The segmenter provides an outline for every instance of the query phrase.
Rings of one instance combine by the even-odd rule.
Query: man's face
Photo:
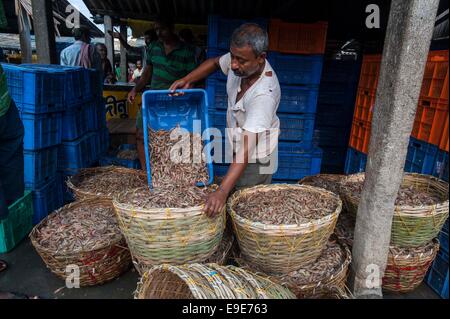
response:
[[[97,46],[97,51],[101,58],[104,59],[106,58],[107,52],[106,54],[106,49],[102,46]]]
[[[147,46],[151,44],[151,37],[148,35],[144,35],[144,39],[145,43]]]
[[[232,46],[230,47],[231,61],[231,68],[235,75],[242,78],[247,78],[251,76],[257,72],[263,64],[265,59],[265,53],[261,54],[260,56],[256,57],[254,52],[250,45],[245,46],[240,48]]]
[[[141,61],[137,61],[136,65],[139,70],[142,69],[142,62]]]
[[[172,32],[171,32],[170,28],[158,22],[157,21],[154,25],[154,28],[157,35],[159,39],[165,39],[169,38]]]

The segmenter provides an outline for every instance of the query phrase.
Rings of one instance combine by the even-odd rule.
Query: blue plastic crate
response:
[[[448,182],[449,180],[449,153],[442,150],[439,150],[435,162],[433,169],[433,175],[439,178]]]
[[[345,165],[345,174],[352,174],[357,173],[364,172],[366,168],[367,159],[367,155],[352,148],[348,148],[347,153],[347,155]]]
[[[45,70],[53,72],[62,72],[64,76],[63,82],[64,86],[64,102],[68,105],[76,105],[76,104],[90,101],[93,97],[92,90],[94,89],[91,85],[91,72],[97,72],[92,70],[81,67],[63,66],[59,65],[27,64],[22,64],[25,66],[32,69],[39,70]]]
[[[324,126],[318,128],[316,123],[316,128],[314,131],[314,142],[321,147],[332,147],[341,148],[345,150],[348,144],[349,134],[346,132],[341,132],[340,128]]]
[[[304,149],[304,148],[285,143],[280,143],[278,147],[278,169],[273,176],[273,179],[278,180],[299,180],[306,176],[319,174],[320,172],[321,162],[323,153],[321,149],[317,147],[310,149]]]
[[[281,94],[280,103],[277,111],[280,113],[291,113],[295,114],[302,113],[315,113],[316,111],[318,94],[319,92],[317,86],[305,86],[285,85],[281,85]],[[207,89],[210,109],[217,109],[226,110],[228,107],[228,97],[226,89],[226,79],[207,79]]]
[[[138,156],[136,159],[132,160],[122,159],[117,157],[117,155],[120,151],[125,150],[136,150],[137,148],[135,144],[123,144],[118,147],[117,151],[114,152],[114,154],[102,156],[99,161],[101,167],[102,166],[107,166],[111,165],[127,167],[127,168],[140,169],[141,167],[140,162]]]
[[[97,131],[99,128],[99,124],[98,115],[99,117],[98,107],[97,103],[93,102],[91,102],[84,105],[85,115],[86,116],[87,128],[89,132]]]
[[[352,119],[353,119],[354,103],[345,105],[337,104],[321,104],[319,101],[317,105],[316,124],[316,128],[325,127],[335,127],[341,129],[341,131],[345,132],[350,135]]]
[[[280,133],[279,140],[282,141],[297,142],[299,147],[310,148],[313,140],[315,114],[277,114],[280,120]],[[225,137],[226,119],[226,111],[217,111],[211,110],[209,114],[211,126],[220,130],[223,137]]]
[[[2,64],[7,80],[8,88],[12,98],[21,112],[33,113],[36,114],[61,111],[64,107],[64,72],[57,72],[51,69],[41,68],[33,68],[22,65]]]
[[[411,137],[409,143],[407,156],[405,164],[405,171],[408,172],[425,174],[432,175],[433,173],[433,169],[435,165],[438,152],[438,147],[434,145],[430,144]]]
[[[33,199],[33,208],[34,212],[33,219],[33,225],[37,224],[55,210],[59,208],[63,205],[63,201],[62,186],[56,177],[50,181],[46,184],[39,188],[34,190],[32,195]]]
[[[106,114],[105,99],[104,101],[103,97],[99,97],[96,101],[97,119],[98,122],[97,123],[99,130],[103,129],[107,127]]]
[[[269,62],[274,70],[281,84],[302,85],[319,85],[321,77],[323,62],[323,55],[291,55],[274,52],[269,52],[268,57]]]
[[[215,176],[225,176],[228,171],[229,167],[230,164],[226,164],[224,163],[222,164],[214,164],[214,172]]]
[[[234,30],[241,25],[245,23],[254,23],[258,24],[262,28],[267,30],[268,20],[263,18],[249,19],[234,19],[226,18],[215,15],[209,15],[208,18],[208,41],[207,43],[209,48],[215,48],[228,50],[230,46],[230,42],[231,36]]]
[[[180,127],[189,131],[202,134],[209,126],[207,94],[205,90],[196,89],[190,90],[180,90],[185,94],[178,96],[170,96],[168,90],[152,90],[146,91],[143,95],[142,109],[144,128],[149,127],[155,130],[169,130],[179,125]],[[212,161],[209,147],[210,137],[205,142],[206,148],[209,178],[208,184],[212,183],[214,177]],[[144,142],[146,154],[149,154],[148,145],[148,130],[144,129]],[[146,155],[148,180],[151,187],[151,168],[148,157]]]
[[[46,183],[51,179],[55,178],[57,170],[58,152],[58,146],[48,148],[39,150],[40,151],[30,151],[24,150],[24,182],[26,188],[34,189],[39,187]]]
[[[100,130],[98,135],[99,141],[99,145],[98,149],[99,151],[99,155],[103,155],[106,154],[109,148],[110,144],[110,137],[108,128],[105,128]]]
[[[321,83],[326,82],[337,84],[342,83],[353,83],[356,85],[359,79],[360,72],[361,66],[361,59],[357,60],[348,60],[346,61],[330,59],[326,59],[324,62],[322,74]]]
[[[448,254],[444,254],[441,250],[436,257],[431,268],[428,273],[427,278],[427,283],[436,293],[440,295],[441,298],[445,299],[449,298],[448,288],[449,284],[449,259]]]
[[[88,124],[86,120],[87,116],[86,115],[86,111],[83,106],[84,105],[80,104],[76,106],[72,106],[66,110],[63,114],[63,124],[62,141],[72,141],[77,139],[84,135],[88,130]]]
[[[449,221],[447,218],[447,220],[439,235],[440,249],[448,255],[449,253],[449,229],[448,231],[449,225]]]
[[[20,113],[20,117],[24,126],[24,149],[29,150],[35,150],[54,146],[60,144],[62,139],[62,113],[33,114],[29,113]]]
[[[91,166],[98,162],[100,155],[100,147],[102,147],[98,144],[99,138],[98,139],[99,133],[97,132],[91,132],[86,135],[87,136],[89,157],[88,162],[88,166]]]
[[[225,50],[223,49],[219,49],[211,47],[209,48],[207,48],[206,56],[208,59],[211,58],[219,57],[229,52],[229,49]],[[213,73],[207,78],[212,79],[216,79],[225,80],[226,82],[227,77],[220,69]]]
[[[347,147],[329,147],[318,145],[323,151],[322,164],[321,169],[321,173],[330,174],[342,174],[344,171],[347,152]]]
[[[74,170],[82,168],[89,167],[91,163],[92,159],[92,143],[91,145],[92,138],[92,134],[87,134],[82,137],[74,141],[62,142],[58,150],[58,170],[63,170],[70,169]]]
[[[206,88],[208,96],[209,108],[210,110],[215,109],[227,110],[228,106],[228,97],[226,87],[226,80],[212,79],[207,80]]]

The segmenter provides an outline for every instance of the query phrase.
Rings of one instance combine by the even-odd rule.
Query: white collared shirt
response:
[[[274,151],[277,146],[280,127],[280,121],[276,114],[280,101],[281,92],[279,82],[277,77],[269,62],[265,60],[265,67],[259,79],[247,90],[242,98],[236,104],[236,98],[241,89],[241,78],[235,75],[231,68],[231,56],[229,52],[220,58],[220,65],[223,72],[227,77],[227,92],[228,98],[227,121],[227,138],[228,142],[239,147],[243,130],[258,134],[258,144],[256,154],[256,159],[261,159],[267,157]]]

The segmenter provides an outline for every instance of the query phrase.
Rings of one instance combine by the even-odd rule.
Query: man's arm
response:
[[[130,92],[128,95],[128,100],[131,104],[133,102],[137,93],[142,91],[149,82],[151,79],[153,70],[153,66],[151,64],[147,64],[144,69],[141,76],[136,85]]]
[[[202,63],[201,65],[188,74],[183,78],[174,82],[169,89],[174,92],[177,89],[187,89],[193,86],[197,82],[205,78],[220,68],[220,64],[219,63],[220,57],[214,57],[216,58],[211,58]]]
[[[236,155],[231,164],[226,175],[222,181],[219,189],[210,195],[207,200],[203,211],[209,216],[213,216],[221,212],[225,206],[228,197],[239,179],[245,170],[249,162],[250,155],[252,155],[256,147],[258,140],[258,134],[247,131],[244,131],[242,136],[243,140],[241,146],[237,151]]]

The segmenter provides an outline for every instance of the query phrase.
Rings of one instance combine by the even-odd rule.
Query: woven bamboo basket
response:
[[[323,189],[305,185],[273,184],[275,185],[262,185],[244,189],[234,194],[228,201],[228,209],[233,222],[235,233],[241,252],[242,258],[267,274],[279,274],[288,273],[311,263],[319,257],[335,227],[337,219],[342,208],[342,203],[338,196]],[[316,219],[304,224],[278,225],[270,225],[259,222],[254,222],[241,216],[234,209],[235,204],[253,192],[267,192],[269,197],[272,190],[295,189],[299,191],[305,190],[314,192],[321,196],[337,203],[336,210],[323,218]]]
[[[449,215],[449,204],[448,195],[449,187],[447,183],[432,176],[412,173],[405,173],[402,184],[404,186],[411,186],[419,190],[427,192],[436,196],[441,199],[441,202],[435,205],[413,206],[395,206],[392,224],[391,245],[401,247],[418,247],[430,242],[433,238],[437,237]],[[342,185],[341,190],[344,204],[349,212],[356,215],[358,209],[359,195],[350,193],[345,187],[346,182],[364,181],[365,176],[363,172],[359,174],[349,175],[346,180]]]
[[[162,208],[146,209],[133,206],[127,203],[127,196],[133,191],[126,191],[114,198],[113,203],[120,228],[126,239],[136,267],[141,276],[147,270],[153,266],[161,264],[174,264],[178,265],[190,263],[202,262],[211,257],[218,248],[221,242],[225,226],[225,210],[211,219],[203,211],[203,205],[186,208]]]
[[[254,274],[240,268],[232,266],[220,266],[216,264],[191,264],[182,266],[164,265],[159,265],[154,267],[144,274],[138,284],[137,290],[135,294],[135,299],[295,299],[295,295],[287,289],[258,274]]]
[[[66,183],[68,187],[73,193],[76,200],[79,200],[93,198],[103,198],[107,199],[112,200],[115,193],[105,192],[93,193],[87,190],[80,187],[80,183],[87,178],[88,178],[100,173],[109,172],[116,174],[119,178],[128,179],[132,176],[135,176],[137,179],[142,180],[142,185],[138,186],[141,187],[147,185],[147,176],[145,171],[116,166],[107,166],[103,167],[98,167],[81,169],[79,173],[69,178]],[[118,189],[117,191],[120,192],[124,190]]]
[[[411,248],[395,249],[395,247],[391,246],[388,256],[387,264],[383,279],[383,289],[400,293],[404,293],[412,291],[418,287],[422,282],[429,268],[437,255],[439,248],[439,242],[436,240],[415,249],[417,253],[411,254]]]
[[[269,279],[287,288],[295,294],[298,299],[334,299],[339,296],[345,299],[348,297],[346,283],[348,273],[348,269],[352,259],[351,253],[348,247],[338,240],[337,242],[341,249],[343,255],[339,267],[333,269],[330,273],[325,275],[321,278],[307,283],[294,273],[304,273],[308,270],[309,266],[302,267],[293,272],[286,274],[269,276]],[[237,264],[247,270],[257,273],[263,273],[261,270],[250,264],[243,258],[235,258]]]
[[[336,194],[340,196],[340,183],[345,179],[346,175],[334,174],[317,174],[317,175],[305,177],[299,181],[299,184],[304,185],[308,185],[323,188]]]
[[[66,268],[71,265],[75,265],[79,267],[79,272],[80,286],[90,286],[99,285],[116,278],[129,269],[131,262],[131,256],[126,243],[125,239],[122,234],[118,235],[115,239],[102,247],[97,247],[92,250],[86,250],[69,253],[65,252],[51,250],[39,244],[38,238],[40,229],[45,225],[54,214],[63,214],[68,211],[81,207],[88,208],[98,206],[107,206],[112,208],[111,200],[92,199],[88,199],[69,204],[59,209],[47,217],[34,227],[30,234],[31,241],[34,247],[48,268],[61,279],[66,280],[67,275]]]
[[[231,255],[233,244],[234,246],[234,238],[233,234],[227,231],[225,231],[223,235],[222,240],[220,244],[217,249],[212,256],[207,259],[204,263],[214,263],[220,265],[226,265]]]

